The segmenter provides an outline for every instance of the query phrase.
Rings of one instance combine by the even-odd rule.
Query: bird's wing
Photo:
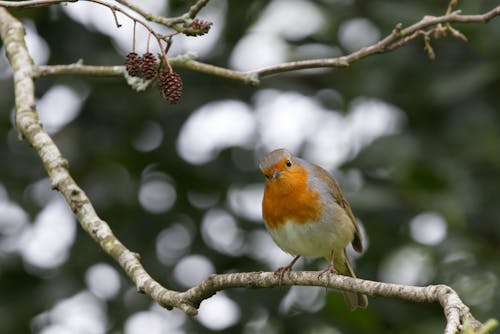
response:
[[[319,166],[313,165],[316,176],[320,178],[321,180],[326,182],[330,193],[337,204],[344,208],[355,228],[354,238],[352,241],[353,248],[358,252],[360,252],[363,250],[362,243],[362,238],[360,230],[353,213],[349,203],[343,195],[337,183],[333,177],[325,170]]]

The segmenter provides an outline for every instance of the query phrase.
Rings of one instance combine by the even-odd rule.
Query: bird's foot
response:
[[[320,273],[319,272],[318,279],[321,279],[324,274],[326,276],[325,283],[325,288],[328,288],[328,285],[332,274],[335,275],[339,274],[338,273],[334,267],[333,264],[329,264],[327,268],[323,269]]]
[[[279,267],[274,273],[274,275],[279,276],[279,285],[281,285],[283,280],[284,275],[290,273],[292,269],[292,266],[289,265],[284,267]]]
[[[300,257],[300,255],[298,255],[294,257],[294,258],[287,266],[283,267],[279,267],[274,273],[274,275],[279,275],[279,285],[281,285],[285,274],[289,274],[292,270],[292,268],[293,266]]]
[[[326,275],[325,288],[327,288],[332,274],[338,274],[335,268],[334,267],[334,253],[332,249],[330,256],[330,259],[328,267],[321,271],[319,275],[318,274],[318,279],[322,279],[320,278],[324,275]]]

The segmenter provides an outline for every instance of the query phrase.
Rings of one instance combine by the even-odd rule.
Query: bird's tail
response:
[[[366,295],[359,293],[347,291],[343,291],[344,299],[346,304],[350,310],[354,310],[357,308],[366,308],[368,305],[368,300]],[[344,249],[342,256],[339,256],[340,263],[335,266],[340,274],[351,277],[356,278],[356,276],[354,272],[347,256]]]

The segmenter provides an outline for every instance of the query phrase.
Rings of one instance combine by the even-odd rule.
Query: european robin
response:
[[[324,169],[316,165],[292,155],[285,149],[277,149],[270,153],[261,160],[259,167],[266,178],[265,188],[262,205],[263,218],[268,231],[275,242],[284,251],[295,256],[288,266],[280,268],[276,271],[282,278],[285,273],[290,271],[300,256],[309,257],[325,257],[331,265],[323,272],[333,272],[352,277],[356,277],[345,251],[347,245],[350,241],[357,252],[362,252],[362,239],[360,231],[349,204],[343,195],[335,179]],[[365,308],[368,304],[367,296],[363,294],[345,291],[344,298],[348,307],[353,310],[358,307]]]

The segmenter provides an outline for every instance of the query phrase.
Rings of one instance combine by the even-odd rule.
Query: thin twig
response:
[[[38,78],[42,76],[62,75],[111,76],[121,76],[125,75],[124,66],[103,66],[85,65],[81,62],[77,62],[77,63],[65,65],[43,65],[35,66],[34,71],[34,77]],[[244,83],[254,86],[259,85],[259,80],[256,74],[237,71],[232,70],[196,61],[189,54],[175,57],[169,59],[169,63],[175,67],[180,67],[221,77],[228,79],[241,81]]]
[[[399,24],[391,33],[383,39],[369,46],[363,48],[348,55],[339,57],[296,61],[283,63],[248,72],[241,72],[229,70],[225,71],[218,67],[216,72],[211,72],[212,66],[194,61],[184,63],[185,66],[196,70],[222,76],[249,83],[256,84],[257,80],[248,80],[249,77],[260,78],[275,74],[303,69],[341,67],[349,66],[353,62],[377,53],[391,52],[403,46],[423,33],[425,28],[453,22],[468,23],[478,22],[485,23],[500,14],[500,5],[483,14],[473,15],[463,15],[458,11],[450,12],[454,5],[454,0],[451,0],[446,15],[436,17],[426,16],[414,24],[404,29]],[[168,19],[164,18],[160,20],[156,16],[153,20],[151,14],[147,13],[138,7],[131,4],[126,0],[116,0],[149,20],[172,27],[178,23],[184,22],[186,15]],[[13,7],[27,7],[41,4],[45,5],[63,2],[58,0],[30,0],[16,2],[0,1],[0,6]],[[120,10],[124,14],[140,23],[154,35],[160,45],[163,36],[158,34],[144,22],[136,19],[124,11]],[[207,4],[208,0],[200,0],[191,7],[187,15],[195,14]],[[466,39],[461,33],[454,29],[449,29],[454,37]],[[101,0],[84,0],[98,3],[113,8]],[[161,48],[163,54],[166,59],[165,50]],[[67,2],[77,2],[73,0]]]
[[[260,78],[274,74],[303,69],[334,67],[344,67],[348,66],[353,62],[377,53],[383,53],[395,50],[403,46],[417,37],[426,33],[423,29],[442,23],[451,22],[471,23],[474,22],[487,22],[500,14],[500,6],[480,15],[462,15],[456,12],[440,17],[431,17],[427,16],[409,27],[403,29],[399,23],[392,32],[383,39],[372,45],[361,49],[348,55],[334,58],[317,59],[289,62],[276,65],[253,71],[244,72],[231,70],[207,64],[193,60],[192,57],[184,57],[182,56],[169,59],[174,66],[181,66],[192,70],[241,81],[248,84],[257,85]],[[57,74],[57,71],[48,71],[47,74]],[[65,71],[61,67],[61,74]],[[459,37],[455,33],[454,37]]]
[[[453,22],[471,23],[476,22],[487,22],[500,14],[500,6],[480,15],[462,15],[455,12],[451,14],[439,17],[431,17],[427,16],[409,27],[403,29],[402,24],[397,24],[391,33],[387,36],[373,45],[363,48],[348,55],[334,58],[317,59],[289,62],[276,65],[253,71],[244,72],[231,70],[197,61],[190,56],[180,56],[168,59],[172,65],[183,67],[188,69],[226,78],[241,81],[248,84],[257,85],[260,83],[260,78],[275,74],[303,69],[335,67],[346,67],[355,61],[377,53],[383,53],[393,51],[403,46],[426,32],[423,29],[442,23]],[[78,74],[96,75],[96,66],[87,67],[68,65],[62,65],[55,68],[48,66],[38,68],[44,70],[37,71],[37,75]],[[458,36],[452,30],[452,34],[456,37]],[[118,75],[122,75],[122,73],[114,72]]]
[[[133,23],[133,37],[132,48],[132,52],[135,52],[136,46],[136,27],[137,21],[134,20]],[[149,47],[149,38],[148,40],[148,49]]]
[[[196,17],[200,10],[207,5],[210,0],[198,0],[195,4],[191,6],[188,12],[188,16],[192,19]]]
[[[447,8],[446,13],[446,14],[450,14],[455,6],[457,5],[457,0],[450,0],[450,1]]]
[[[0,1],[0,7],[13,8],[30,8],[47,6],[62,3],[74,2],[78,2],[80,0],[25,0],[21,1]]]
[[[177,22],[175,22],[170,19],[151,13],[147,12],[143,9],[142,8],[131,3],[130,1],[126,0],[114,0],[117,2],[127,7],[133,11],[137,13],[146,19],[146,20],[164,25],[168,27],[173,28],[177,23],[181,23],[183,21]]]
[[[162,44],[160,36],[150,25],[143,21],[137,18],[125,11],[119,7],[102,0],[83,0],[86,1],[96,3],[112,9],[113,11],[117,11],[131,19],[134,23],[136,22],[140,24],[146,29],[147,29],[150,34],[154,36],[158,44],[159,48],[163,51],[163,47]],[[163,52],[163,56],[166,60],[166,54]]]
[[[106,7],[111,9],[118,27],[120,26],[118,20],[116,16],[116,12],[119,12],[132,20],[135,24],[136,22],[142,25],[150,34],[154,36],[156,40],[164,58],[166,59],[166,55],[163,50],[160,34],[155,31],[149,24],[138,18],[130,14],[126,11],[119,7],[113,4],[111,4],[103,0],[80,0],[99,4]],[[78,0],[59,1],[57,0],[29,0],[27,1],[19,1],[15,2],[7,1],[0,1],[0,6],[6,7],[19,8],[26,8],[39,6],[44,5],[49,5],[64,2],[77,2]]]
[[[185,23],[196,16],[202,8],[206,6],[209,0],[199,0],[193,5],[190,8],[186,13],[177,17],[169,18],[147,12],[140,7],[133,4],[127,0],[115,0],[116,2],[121,4],[140,15],[149,21],[164,25],[175,30],[180,33],[181,33],[187,30],[180,24]],[[55,4],[82,1],[92,1],[90,0],[25,0],[21,1],[0,1],[0,7],[13,8],[29,8],[47,6]]]
[[[151,51],[150,50],[150,44],[151,34],[148,34],[147,42],[146,51],[147,52]]]
[[[119,28],[122,26],[119,22],[119,21],[117,17],[116,11],[113,9],[111,9],[114,19],[115,23],[118,29]],[[135,26],[135,22],[134,20],[134,24]]]
[[[44,65],[34,66],[33,71],[33,78],[36,79],[42,76],[59,75],[72,75],[95,76],[120,76],[125,75],[125,66],[100,66],[84,65],[82,61],[77,62],[72,64],[66,65]]]
[[[178,25],[186,22],[186,18],[193,19],[199,12],[202,8],[206,6],[209,0],[200,0],[190,7],[189,11],[186,13],[177,17],[167,18],[147,12],[141,8],[131,3],[127,0],[115,0],[119,3],[129,8],[135,12],[139,14],[149,21],[161,24],[171,28],[178,32],[182,32],[185,30],[182,26]]]
[[[421,30],[442,23],[451,23],[456,22],[467,23],[478,22],[485,23],[500,14],[500,6],[498,6],[483,14],[477,15],[462,15],[456,11],[442,16],[436,17],[427,16],[416,23],[404,29],[394,29],[392,33],[376,43],[369,46],[365,47],[346,56],[334,58],[308,60],[289,62],[263,68],[250,73],[256,73],[259,77],[300,69],[326,67],[345,67],[355,61],[377,53],[383,53],[392,51],[404,45],[419,35]]]

